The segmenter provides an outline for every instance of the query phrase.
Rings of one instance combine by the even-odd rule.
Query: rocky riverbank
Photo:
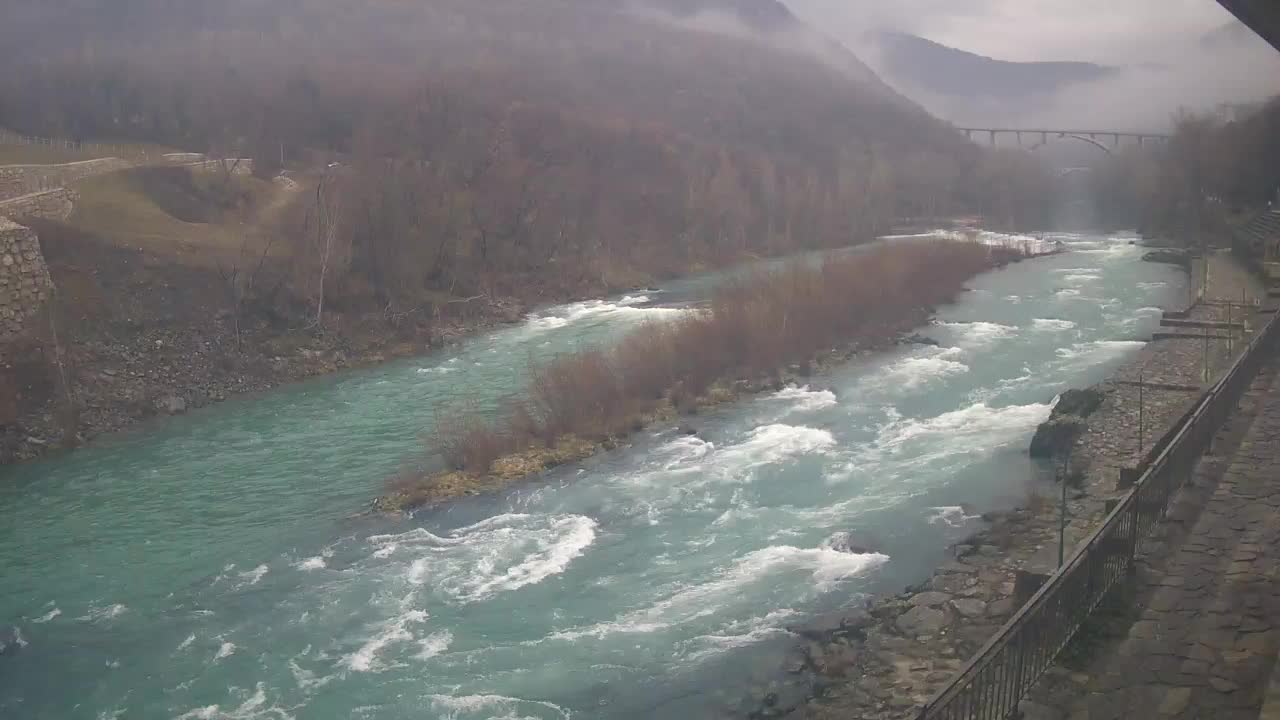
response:
[[[1044,480],[1035,482],[1022,508],[982,515],[983,527],[950,548],[952,558],[921,583],[895,595],[792,629],[799,639],[781,672],[728,715],[755,718],[792,718],[908,720],[963,667],[964,663],[1012,616],[1057,566],[1059,521],[1058,476],[1067,478],[1066,553],[1070,553],[1105,517],[1109,501],[1122,496],[1133,473],[1162,435],[1186,413],[1207,385],[1203,368],[1210,367],[1210,380],[1226,369],[1261,323],[1253,307],[1233,339],[1210,340],[1207,355],[1204,339],[1174,337],[1149,343],[1110,379],[1083,393],[1073,393],[1069,404],[1050,423],[1071,423],[1070,439],[1045,444]],[[1225,322],[1228,306],[1216,304],[1215,297],[1258,297],[1259,288],[1228,268],[1212,268],[1205,302],[1187,310],[1187,317],[1209,322]]]
[[[7,422],[0,417],[0,465],[36,459],[52,451],[74,447],[154,418],[181,414],[241,394],[258,392],[312,377],[426,353],[474,332],[521,320],[525,307],[516,299],[501,299],[473,309],[465,320],[451,319],[420,338],[369,323],[369,329],[355,330],[353,326],[336,327],[323,333],[305,329],[277,330],[264,323],[242,328],[238,343],[233,319],[227,311],[214,311],[210,319],[173,315],[165,318],[145,317],[105,324],[83,324],[60,337],[74,416],[74,434],[67,432],[66,397],[51,365],[49,346],[39,343],[15,344],[0,353],[0,378],[15,385],[16,397],[6,398],[16,412]]]

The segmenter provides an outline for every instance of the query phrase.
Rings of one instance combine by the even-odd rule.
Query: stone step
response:
[[[1152,335],[1152,341],[1185,339],[1200,340],[1225,340],[1234,339],[1231,335],[1217,334],[1191,333],[1169,332],[1157,332]]]
[[[1233,322],[1183,319],[1169,318],[1164,318],[1161,322],[1161,326],[1170,327],[1193,328],[1226,329],[1243,329],[1243,323],[1239,322]]]

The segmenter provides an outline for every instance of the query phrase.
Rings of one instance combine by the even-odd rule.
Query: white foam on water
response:
[[[435,657],[448,650],[453,641],[453,635],[450,631],[446,630],[434,633],[418,641],[420,649],[413,657],[418,660],[426,660]]]
[[[961,241],[969,238],[966,234],[960,231],[948,229],[937,229],[935,230],[912,234],[885,235],[878,239],[889,240],[914,239],[941,239]]]
[[[1077,343],[1065,348],[1060,348],[1055,352],[1059,358],[1073,366],[1089,366],[1114,360],[1147,345],[1144,341],[1113,341],[1097,341],[1085,343]]]
[[[1161,281],[1155,281],[1151,282],[1139,282],[1138,287],[1145,290],[1155,289],[1167,287],[1168,283]]]
[[[1081,293],[1079,290],[1072,288],[1063,288],[1065,289],[1060,289],[1055,292],[1055,296],[1061,299],[1072,299],[1081,297]]]
[[[686,661],[696,663],[732,650],[749,646],[768,639],[791,636],[791,632],[782,626],[785,621],[802,614],[790,609],[776,609],[763,616],[752,617],[746,620],[731,622],[711,633],[700,635],[678,643],[679,650],[687,652]]]
[[[713,614],[748,595],[743,589],[752,584],[765,581],[781,572],[810,572],[810,581],[816,590],[824,593],[836,582],[863,574],[888,561],[888,556],[878,553],[858,554],[838,551],[828,548],[803,549],[787,545],[774,545],[748,553],[704,583],[676,588],[669,596],[649,607],[631,612],[613,621],[609,627],[626,628],[671,627]]]
[[[1096,274],[1082,273],[1077,274],[1071,274],[1065,275],[1063,279],[1068,282],[1077,283],[1083,283],[1090,282],[1101,279],[1101,276]]]
[[[755,428],[749,432],[746,440],[713,453],[708,459],[709,470],[721,479],[738,480],[756,468],[774,464],[794,456],[823,452],[836,446],[835,438],[829,431],[807,427],[782,424],[772,424]]]
[[[289,664],[290,671],[298,687],[305,692],[309,692],[327,685],[342,676],[336,674],[319,677],[313,671],[303,668],[298,662],[298,658],[303,656],[310,652],[310,645],[302,653],[290,659]]]
[[[419,374],[447,374],[455,371],[457,368],[438,366],[440,367],[420,368],[415,371]]]
[[[702,649],[692,651],[687,655],[686,660],[691,663],[697,663],[733,650],[749,646],[768,639],[790,636],[792,633],[782,628],[774,627],[763,627],[738,635],[718,635],[712,634],[700,635],[681,645],[685,647],[703,645]]]
[[[309,571],[323,569],[326,567],[326,559],[321,556],[314,556],[301,561],[296,565],[300,570]]]
[[[468,603],[537,583],[561,573],[595,541],[597,525],[591,518],[579,515],[546,515],[504,514],[450,532],[444,537],[419,528],[400,534],[369,537],[369,542],[381,550],[395,546],[400,554],[411,554],[412,558],[402,577],[413,585],[425,585],[457,602]]]
[[[790,409],[791,411],[800,412],[814,411],[833,407],[838,404],[835,394],[829,390],[811,390],[809,385],[800,387],[790,386],[773,394],[769,397],[775,400],[790,401],[794,403]]]
[[[924,419],[898,419],[890,422],[880,430],[876,445],[891,452],[899,452],[927,441],[935,449],[933,455],[946,455],[958,452],[988,451],[1022,437],[1050,416],[1051,408],[1050,404],[1034,404],[992,408],[982,401],[968,407]]]
[[[550,702],[529,700],[499,695],[477,695],[456,696],[440,694],[428,695],[432,711],[442,713],[439,720],[546,720],[545,710],[550,710],[562,719],[567,720],[572,713]],[[531,709],[540,714],[534,715],[522,714],[522,708]]]
[[[1143,247],[1135,245],[1130,245],[1127,239],[1118,239],[1114,242],[1100,243],[1086,249],[1075,249],[1079,254],[1099,255],[1103,256],[1104,261],[1108,261],[1123,258],[1127,256],[1136,256],[1145,252]],[[1081,242],[1081,246],[1086,245]]]
[[[885,372],[892,382],[885,387],[915,389],[934,381],[966,373],[971,369],[967,364],[948,358],[949,350],[958,350],[957,347],[932,354],[925,357],[908,357],[889,366]],[[876,385],[884,385],[879,379],[875,379]]]
[[[624,296],[616,301],[600,300],[590,300],[562,306],[527,316],[524,328],[527,333],[535,333],[561,328],[574,323],[592,319],[600,319],[608,316],[612,318],[651,319],[672,318],[695,311],[683,308],[635,307],[651,301],[647,295]]]
[[[252,570],[237,574],[241,581],[237,589],[255,585],[263,579],[269,572],[269,567],[265,564],[261,564]]]
[[[944,327],[958,335],[958,345],[964,348],[976,348],[985,347],[998,340],[1005,339],[1015,336],[1019,332],[1017,328],[992,322],[976,321],[974,322],[939,322],[939,326]]]
[[[89,611],[86,615],[76,618],[76,620],[100,623],[107,622],[116,618],[129,610],[126,605],[117,603],[104,607],[95,607],[91,606]]]
[[[265,684],[260,682],[256,686],[256,691],[235,708],[224,711],[220,705],[211,705],[193,709],[176,717],[175,720],[293,720],[295,717],[279,706],[267,704]],[[237,688],[230,688],[233,694],[237,692]]]
[[[410,625],[425,622],[429,616],[424,610],[409,610],[388,620],[381,625],[375,635],[370,638],[354,653],[346,658],[346,663],[349,668],[358,672],[380,672],[388,668],[377,661],[378,654],[389,645],[416,640],[416,636],[409,629]]]
[[[333,556],[333,552],[332,548],[326,548],[318,555],[307,558],[295,563],[295,567],[304,571],[311,571],[323,569],[327,567],[327,560]]]
[[[619,634],[646,634],[663,630],[671,627],[667,623],[655,621],[631,620],[620,620],[597,623],[586,627],[553,632],[544,638],[534,641],[530,641],[524,644],[534,645],[549,640],[575,642],[584,638],[603,639],[606,635]]]
[[[695,436],[683,436],[667,443],[659,449],[663,464],[663,470],[672,471],[679,469],[693,469],[693,465],[705,458],[715,450],[715,445]]]
[[[177,647],[176,651],[181,651],[185,650],[190,647],[196,638],[196,634],[192,633],[182,642]]]
[[[223,642],[214,657],[214,660],[219,660],[231,656],[236,650],[236,644],[229,642]]]
[[[28,647],[29,643],[23,636],[21,632],[21,628],[17,626],[13,626],[13,640],[17,647],[22,648]]]
[[[1033,329],[1041,331],[1051,331],[1053,332],[1071,330],[1077,328],[1077,323],[1068,320],[1041,318],[1037,318],[1033,320]]]
[[[982,515],[970,515],[966,513],[964,508],[960,506],[940,506],[929,508],[933,512],[928,521],[931,524],[935,524],[942,523],[952,527],[959,527],[974,519],[978,519]]]
[[[61,615],[62,612],[59,608],[55,607],[38,618],[34,619],[32,622],[38,624],[46,623]]]

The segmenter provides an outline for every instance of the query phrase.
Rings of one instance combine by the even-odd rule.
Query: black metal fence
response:
[[[1002,720],[1012,715],[1022,697],[1032,687],[1099,604],[1108,591],[1125,578],[1143,539],[1165,515],[1174,493],[1188,481],[1196,463],[1252,383],[1270,353],[1275,352],[1280,326],[1274,316],[1227,372],[1198,402],[1166,447],[1145,468],[1134,485],[1104,521],[1044,585],[969,662],[962,671],[919,712],[919,720]]]

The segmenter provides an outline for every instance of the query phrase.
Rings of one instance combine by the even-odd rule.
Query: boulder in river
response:
[[[879,552],[875,548],[879,544],[868,542],[866,538],[858,538],[853,532],[841,531],[835,533],[822,542],[820,547],[831,550],[853,554],[871,554]]]
[[[902,337],[901,342],[904,344],[913,344],[937,347],[941,344],[938,341],[918,333],[914,333]]]
[[[1053,410],[1053,415],[1070,415],[1082,418],[1086,418],[1098,409],[1105,399],[1105,395],[1101,390],[1092,387],[1084,389],[1071,389],[1063,392]]]
[[[1037,458],[1047,458],[1067,453],[1076,440],[1086,428],[1085,419],[1097,410],[1105,399],[1105,394],[1096,387],[1077,390],[1075,389],[1064,391],[1055,405],[1049,419],[1038,427],[1032,439],[1029,450],[1031,456]]]
[[[1075,441],[1085,429],[1083,422],[1078,418],[1070,416],[1052,417],[1038,427],[1032,439],[1029,450],[1031,457],[1038,458],[1048,458],[1068,452]]]

